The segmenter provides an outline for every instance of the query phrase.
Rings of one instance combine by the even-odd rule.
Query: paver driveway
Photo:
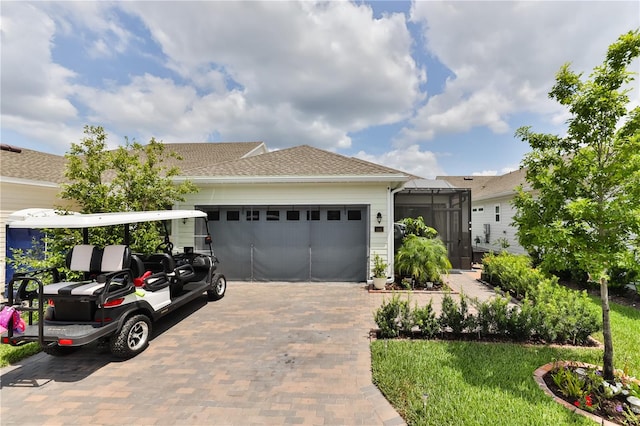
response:
[[[217,302],[195,304],[162,320],[148,349],[132,360],[120,361],[92,346],[61,359],[39,354],[15,366],[2,369],[1,410],[1,424],[238,424],[403,424],[402,420],[371,382],[369,341],[368,332],[374,325],[372,312],[380,301],[380,297],[372,297],[363,288],[363,284],[283,283],[230,283],[226,297]]]

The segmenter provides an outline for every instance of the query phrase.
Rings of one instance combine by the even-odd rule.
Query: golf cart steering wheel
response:
[[[164,252],[169,254],[173,254],[172,253],[174,246],[170,241],[164,241],[157,246],[155,250],[157,252]]]

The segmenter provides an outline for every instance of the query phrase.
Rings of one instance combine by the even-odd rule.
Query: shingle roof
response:
[[[266,148],[263,142],[218,142],[214,143],[164,143],[167,152],[172,151],[182,157],[183,161],[169,162],[170,164],[174,164],[180,168],[182,172],[195,168],[206,167],[214,163],[219,163],[239,159],[266,152]]]
[[[26,149],[12,147],[3,144],[0,153],[0,176],[5,177],[54,183],[60,183],[65,182],[64,173],[64,166],[67,160],[62,156]]]
[[[521,184],[526,191],[530,188],[525,179],[526,173],[526,168],[521,169],[499,176],[438,176],[437,179],[441,179],[447,181],[453,185],[460,188],[470,188],[472,192],[472,200],[482,200],[490,198],[508,195],[515,194],[515,188]]]
[[[64,175],[66,160],[64,156],[3,145],[0,156],[0,176],[35,181],[41,181],[55,183],[61,183],[66,182]],[[233,143],[186,143],[164,144],[167,152],[172,151],[178,154],[184,160],[167,159],[167,166],[176,165],[182,170],[207,166],[216,163],[228,161],[255,155],[267,150],[263,142],[235,142]]]
[[[403,179],[411,177],[407,173],[355,158],[348,157],[305,145],[295,147],[267,153],[238,160],[215,164],[201,168],[185,170],[184,175],[188,177],[210,176],[217,177],[239,177],[256,176],[261,177],[296,176],[376,176],[403,177]]]

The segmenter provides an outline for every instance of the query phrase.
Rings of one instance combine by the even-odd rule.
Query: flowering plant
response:
[[[571,403],[576,407],[605,417],[614,418],[633,425],[640,425],[640,415],[633,412],[634,408],[630,401],[640,393],[640,382],[636,379],[627,375],[621,371],[617,371],[615,379],[612,383],[605,381],[602,376],[602,371],[597,367],[558,362],[551,372],[551,377],[559,392]]]

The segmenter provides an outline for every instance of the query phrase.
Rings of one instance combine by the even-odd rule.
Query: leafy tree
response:
[[[578,266],[600,282],[605,351],[603,359],[605,379],[613,379],[613,349],[609,319],[608,286],[608,272],[622,261],[627,261],[630,256],[637,259],[640,230],[640,107],[629,108],[628,87],[634,76],[626,69],[640,54],[640,32],[635,30],[622,35],[608,50],[604,63],[594,69],[588,80],[570,70],[568,63],[561,67],[549,96],[568,108],[570,115],[566,136],[535,133],[528,127],[519,128],[515,134],[530,145],[533,151],[525,157],[523,164],[527,169],[526,178],[535,193],[526,193],[520,188],[514,203],[518,213],[514,217],[520,243],[541,262],[542,269],[555,270]]]
[[[65,176],[70,182],[62,185],[60,198],[74,201],[79,207],[80,212],[87,213],[160,210],[169,208],[179,201],[184,201],[183,195],[197,190],[194,184],[188,181],[177,185],[173,183],[171,178],[181,173],[177,167],[167,165],[167,161],[172,158],[181,159],[174,153],[168,152],[163,144],[152,138],[147,145],[125,139],[125,145],[111,151],[107,150],[107,135],[101,126],[85,126],[83,139],[78,143],[72,143],[69,151],[65,156],[67,160]],[[63,261],[63,255],[72,246],[81,242],[83,238],[78,230],[60,230],[47,231],[44,241],[51,255],[44,263],[40,261],[37,266],[30,258],[41,250],[40,246],[24,251],[15,251],[13,264],[17,267],[60,266]],[[131,227],[131,250],[142,252],[152,252],[161,241],[161,231],[155,223],[141,223]],[[101,245],[114,244],[122,241],[122,227],[106,227],[93,230],[90,235],[92,244]]]

